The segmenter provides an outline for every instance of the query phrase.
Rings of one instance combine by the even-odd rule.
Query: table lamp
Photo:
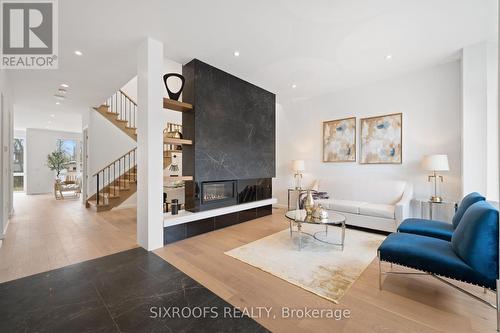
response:
[[[294,176],[296,185],[295,188],[296,189],[301,189],[302,172],[305,170],[305,165],[304,160],[293,160],[292,163],[292,167],[294,172],[295,172]]]
[[[448,155],[443,154],[437,154],[433,155],[427,155],[423,157],[422,164],[422,169],[433,172],[433,174],[428,176],[428,182],[431,182],[432,178],[434,181],[434,195],[430,197],[430,201],[437,203],[442,202],[442,198],[437,194],[437,183],[438,179],[443,183],[443,176],[437,174],[438,171],[449,171]]]

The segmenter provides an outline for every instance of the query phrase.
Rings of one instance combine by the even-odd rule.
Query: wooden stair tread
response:
[[[129,121],[127,120],[118,119],[118,114],[111,111],[110,112],[109,106],[105,105],[101,105],[98,107],[94,107],[94,109],[102,115],[109,121],[119,128],[123,132],[134,140],[137,141],[137,139],[136,128],[131,128],[129,125],[128,127]]]
[[[164,98],[163,101],[163,107],[166,109],[182,112],[191,111],[193,110],[193,105],[188,103],[173,100],[168,98]]]

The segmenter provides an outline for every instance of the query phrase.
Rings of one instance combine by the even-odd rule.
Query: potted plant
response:
[[[61,171],[65,169],[70,159],[62,149],[60,146],[58,149],[54,151],[47,156],[47,165],[51,171],[57,171],[54,187],[54,193],[57,200],[58,198],[58,192],[60,192],[60,179],[59,179]]]

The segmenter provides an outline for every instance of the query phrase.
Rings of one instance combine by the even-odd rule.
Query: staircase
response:
[[[96,187],[95,193],[87,199],[86,204],[87,208],[93,208],[98,212],[111,210],[121,204],[137,191],[137,148],[135,148],[121,156],[94,174],[92,180]],[[137,141],[136,125],[137,113],[137,104],[123,91],[119,90],[104,103],[98,107],[94,107],[94,109],[123,132],[135,141]]]
[[[111,210],[111,209],[120,205],[133,194],[137,191],[137,148],[134,148],[105,167],[94,174],[92,180],[96,187],[95,193],[86,199],[86,206],[94,208],[98,212]],[[99,113],[123,132],[135,141],[137,141],[137,128],[136,124],[138,108],[136,103],[124,92],[120,89],[103,104],[93,109]],[[188,145],[193,144],[191,140],[182,139],[182,126],[178,124],[173,124],[169,123],[164,131],[163,163],[165,169],[172,163],[172,159],[175,154],[182,152],[182,145]],[[189,104],[164,98],[164,108],[180,112],[188,112],[193,111],[193,106]],[[192,180],[193,176],[177,176],[173,177],[164,177],[164,181],[181,181]]]
[[[104,168],[97,172],[94,176],[96,187],[96,193],[87,199],[87,207],[91,207],[95,208],[97,212],[106,211],[118,206],[121,204],[137,191],[137,148],[134,148]]]
[[[137,113],[137,104],[126,94],[120,90],[107,100],[107,102],[94,109],[134,140],[137,141],[136,125]]]

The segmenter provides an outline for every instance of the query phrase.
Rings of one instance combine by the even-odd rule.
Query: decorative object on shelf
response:
[[[361,119],[361,164],[402,164],[402,113],[386,115]]]
[[[354,117],[323,122],[323,162],[356,162],[356,118]]]
[[[183,138],[182,133],[178,130],[170,131],[164,130],[164,132],[168,138],[182,139]],[[175,145],[174,148],[176,150],[182,150],[182,145]]]
[[[167,122],[166,127],[163,132],[164,132],[165,136],[169,138],[179,139],[183,139],[182,130],[182,125]],[[178,145],[174,146],[175,151],[176,150],[182,150],[182,145]]]
[[[165,128],[164,132],[168,138],[182,139],[183,138],[182,134],[179,130],[169,131],[166,129]]]
[[[321,219],[327,219],[328,217],[328,211],[320,204],[315,204],[312,215],[314,218]]]
[[[314,206],[314,201],[311,190],[308,190],[307,193],[306,199],[304,204],[304,208],[306,211],[307,215],[312,215],[313,210]]]
[[[178,175],[179,169],[177,158],[177,155],[173,155],[172,158],[172,162],[168,168],[171,173],[171,175],[169,176],[173,177],[180,176]]]
[[[179,206],[178,199],[172,199],[171,202],[171,215],[176,215],[178,214]]]
[[[431,196],[430,201],[435,203],[439,203],[443,201],[441,196],[438,193],[437,183],[439,178],[442,184],[444,179],[442,175],[437,174],[438,171],[449,171],[449,167],[448,156],[444,154],[437,154],[433,155],[426,155],[422,160],[421,164],[423,169],[427,171],[432,171],[433,174],[428,176],[428,183],[433,179],[434,183],[434,194]]]
[[[168,212],[167,194],[167,193],[164,192],[163,195],[163,211],[164,213]]]
[[[305,169],[305,164],[303,160],[293,160],[292,163],[292,167],[294,172],[295,172],[294,176],[295,180],[295,189],[299,190],[302,189],[301,182],[302,178],[302,174]]]
[[[185,82],[185,78],[181,74],[175,73],[168,73],[163,76],[164,83],[168,94],[170,99],[178,101],[184,87]],[[180,79],[181,81],[181,85],[178,91],[176,92],[172,92],[169,88],[168,83],[168,79],[171,77],[176,77]]]

